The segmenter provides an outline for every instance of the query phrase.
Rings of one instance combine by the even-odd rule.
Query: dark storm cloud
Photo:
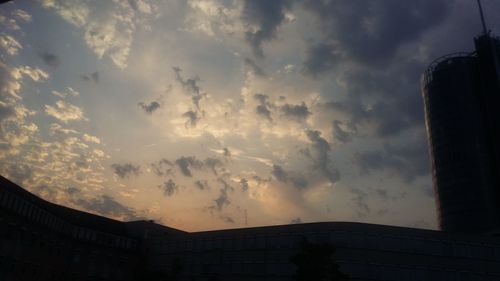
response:
[[[230,174],[226,173],[218,177],[217,180],[220,184],[221,183],[224,189],[232,191],[234,190],[233,186],[232,186],[228,183]]]
[[[59,66],[60,62],[60,60],[58,56],[49,52],[45,51],[38,54],[38,55],[44,62],[44,63],[48,65],[48,66],[55,67]]]
[[[267,104],[268,102],[269,96],[264,94],[255,94],[254,97],[260,104]]]
[[[182,117],[188,118],[185,124],[186,129],[188,127],[195,128],[197,124],[197,123],[201,118],[199,116],[197,111],[190,110],[181,115],[183,116]]]
[[[245,39],[250,45],[255,55],[259,57],[263,57],[262,43],[274,39],[276,35],[278,28],[285,19],[285,10],[290,7],[292,1],[284,0],[275,0],[271,1],[265,0],[246,0],[244,3],[241,17],[244,23],[249,27],[245,33]]]
[[[90,211],[96,212],[101,215],[115,217],[125,217],[126,220],[135,220],[139,219],[137,212],[133,209],[123,205],[110,196],[104,195],[95,198],[89,199],[79,199],[73,200],[74,203]]]
[[[291,179],[290,180],[294,186],[298,189],[304,189],[308,187],[309,185],[309,183],[305,177],[299,176],[293,176],[289,178]]]
[[[148,104],[142,102],[138,103],[138,106],[143,109],[146,113],[151,114],[155,111],[161,107],[160,103],[156,101],[153,101]]]
[[[175,192],[177,192],[179,187],[178,186],[172,179],[170,179],[162,184],[164,185],[162,186],[161,186],[164,192],[164,195],[169,197],[173,195],[174,195]]]
[[[194,183],[196,187],[200,190],[206,190],[210,189],[210,186],[208,185],[208,181],[204,180],[196,180],[198,181],[194,181],[196,182]]]
[[[121,178],[125,178],[131,175],[135,175],[136,176],[140,174],[140,166],[138,165],[134,165],[130,163],[120,164],[115,163],[110,166],[113,168],[114,175],[115,174]]]
[[[427,65],[414,61],[413,55],[403,55],[404,47],[412,46],[416,48],[424,33],[446,21],[452,5],[455,1],[436,0],[425,0],[406,2],[397,0],[379,1],[372,0],[364,1],[359,0],[347,1],[335,0],[331,1],[301,1],[302,5],[317,19],[317,24],[322,35],[309,43],[303,66],[304,73],[317,78],[335,68],[339,79],[346,88],[345,100],[335,101],[341,111],[350,116],[349,122],[353,125],[366,124],[375,129],[374,134],[386,138],[423,123],[422,105],[420,94],[419,76]],[[354,63],[359,67],[335,67],[338,65]],[[337,137],[341,141],[345,135],[337,128]],[[455,46],[449,46],[447,52],[455,51]],[[434,53],[433,49],[429,48],[428,53]],[[371,105],[367,106],[366,100],[370,100]]]
[[[223,155],[226,157],[231,157],[231,153],[229,149],[226,147],[224,148],[223,149]]]
[[[306,57],[303,63],[303,72],[314,77],[324,73],[332,69],[340,62],[341,56],[338,52],[336,47],[334,44],[326,43],[317,43],[309,46],[306,54]]]
[[[395,146],[388,144],[385,145],[383,149],[355,153],[354,162],[358,167],[362,173],[369,173],[373,171],[385,171],[392,175],[400,178],[409,183],[413,181],[418,177],[428,175],[430,172],[430,162],[427,147],[427,143],[423,137],[421,140],[401,146]]]
[[[99,72],[95,71],[97,72],[90,73],[92,74],[87,74],[81,75],[82,80],[86,81],[87,82],[91,82],[98,83],[100,81],[100,77]]]
[[[257,63],[253,60],[249,58],[245,58],[244,63],[246,68],[257,76],[264,77],[266,76],[265,72],[263,71],[261,67],[257,65]]]
[[[175,160],[176,165],[178,166],[180,170],[183,175],[188,177],[192,177],[192,174],[191,169],[201,169],[203,166],[203,162],[199,160],[192,156],[187,157],[183,156]]]
[[[173,71],[175,72],[176,80],[177,81],[183,86],[183,88],[191,94],[195,95],[199,95],[200,93],[200,88],[197,84],[200,79],[198,78],[200,77],[187,78],[185,79],[181,74],[182,70],[181,68],[176,66],[177,67],[173,67]]]
[[[214,201],[216,205],[215,206],[218,211],[220,211],[226,206],[230,205],[231,203],[229,199],[228,192],[231,189],[226,186],[225,186],[219,190],[219,195]]]
[[[283,182],[287,182],[288,180],[288,175],[283,169],[281,166],[274,164],[273,165],[273,169],[271,173],[278,181]]]
[[[158,176],[162,176],[171,174],[172,170],[171,168],[175,165],[172,162],[167,159],[163,158],[157,162],[151,164],[152,168],[152,171]]]
[[[292,182],[293,186],[300,190],[300,189],[304,189],[308,187],[309,183],[306,178],[302,176],[296,175],[298,173],[293,173],[293,175],[289,175],[289,173],[284,170],[280,165],[273,164],[273,168],[271,172],[272,175],[279,181],[285,183]]]
[[[268,101],[269,97],[267,95],[263,94],[255,94],[254,97],[260,104],[256,107],[256,112],[259,116],[263,117],[269,121],[272,122],[272,118],[270,109],[268,109],[272,106]]]
[[[324,35],[324,44],[315,52],[311,53],[308,61],[316,61],[322,57],[330,59],[329,63],[334,65],[337,58],[335,54],[339,52],[352,59],[369,64],[385,63],[392,59],[400,47],[419,38],[423,32],[445,20],[452,1],[440,0],[401,1],[397,0],[378,1],[372,0],[358,0],[348,1],[334,0],[332,1],[303,1],[303,6],[317,17],[317,22]],[[313,68],[309,67],[312,71],[318,73],[322,70],[328,70],[322,63],[310,64]]]
[[[184,176],[192,177],[192,170],[198,170],[207,169],[211,171],[214,175],[218,176],[218,170],[222,170],[224,166],[224,162],[217,158],[212,157],[208,157],[204,160],[200,160],[193,156],[183,156],[175,160],[175,163],[179,168],[181,172]]]
[[[207,157],[203,162],[204,167],[206,167],[210,169],[216,177],[218,174],[217,169],[223,167],[224,165],[224,164],[220,159],[211,157]]]
[[[303,102],[299,105],[285,104],[279,108],[282,114],[282,115],[288,118],[300,121],[306,120],[312,113],[310,112],[308,108],[304,102]]]
[[[195,77],[191,77],[185,78],[181,75],[182,69],[178,67],[173,67],[174,73],[175,71],[176,81],[180,83],[183,88],[187,93],[191,95],[192,102],[199,111],[200,107],[200,101],[205,95],[206,94],[202,93],[200,88],[198,85],[199,80],[200,82],[200,78],[196,76]]]
[[[240,182],[239,182],[242,188],[242,191],[245,192],[249,189],[249,187],[248,180],[244,178],[240,179]]]
[[[420,86],[419,79],[421,71],[426,68],[423,64],[410,61],[401,63],[383,71],[370,71],[363,69],[345,71],[340,77],[343,82],[347,94],[345,99],[341,101],[335,101],[324,104],[327,108],[347,115],[349,119],[347,122],[351,127],[356,128],[360,125],[367,124],[374,129],[374,134],[381,137],[386,137],[398,134],[408,129],[421,125],[424,121],[423,110],[423,104],[419,92]],[[371,100],[371,105],[367,107],[365,101],[367,99]]]
[[[322,137],[320,132],[315,130],[306,130],[306,135],[312,144],[312,151],[307,149],[302,152],[312,160],[314,164],[314,168],[324,175],[329,181],[333,183],[337,182],[340,178],[340,173],[333,165],[328,155],[331,149],[329,143]]]

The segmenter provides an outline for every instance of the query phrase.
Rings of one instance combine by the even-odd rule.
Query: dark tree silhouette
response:
[[[332,245],[325,243],[311,243],[304,239],[301,244],[301,249],[296,255],[291,258],[291,260],[297,267],[296,273],[294,279],[298,281],[345,281],[349,280],[349,276],[339,271],[338,266],[333,259],[333,255],[335,251],[334,247]]]

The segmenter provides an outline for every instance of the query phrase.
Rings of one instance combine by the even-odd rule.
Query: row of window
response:
[[[236,250],[293,249],[297,248],[305,235],[308,241],[319,243],[329,243],[337,247],[345,247],[389,251],[405,253],[441,256],[452,256],[468,258],[478,258],[496,260],[500,260],[500,246],[481,243],[470,243],[463,241],[455,241],[419,238],[415,237],[401,237],[384,235],[376,235],[359,232],[337,231],[329,231],[331,232],[309,233],[305,233],[302,235],[287,233],[276,235],[256,235],[234,236],[203,238],[190,238],[173,240],[167,239],[158,239],[154,245],[154,250],[159,253],[167,253],[189,251],[200,252],[204,251],[219,250],[229,251]]]
[[[138,243],[132,239],[111,234],[101,232],[86,228],[73,225],[43,209],[4,190],[5,189],[0,189],[0,207],[8,209],[28,219],[45,226],[52,230],[72,237],[76,239],[127,249],[135,249]]]

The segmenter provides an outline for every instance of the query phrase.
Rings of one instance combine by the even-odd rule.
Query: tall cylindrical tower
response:
[[[432,174],[438,209],[439,223],[442,230],[464,232],[488,232],[500,228],[500,171],[499,167],[500,153],[500,112],[497,108],[500,104],[500,90],[497,86],[498,73],[495,68],[496,53],[495,48],[498,44],[498,40],[485,34],[476,39],[476,52],[468,54],[462,53],[445,56],[434,61],[423,75],[422,82],[422,93],[424,100],[427,132],[432,163]]]

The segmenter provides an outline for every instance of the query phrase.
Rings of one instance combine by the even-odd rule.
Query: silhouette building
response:
[[[137,281],[141,280],[156,281],[206,281],[210,280],[229,281],[293,281],[297,268],[290,259],[300,252],[303,241],[319,245],[330,245],[335,248],[334,259],[341,272],[348,275],[351,281],[404,280],[500,280],[500,238],[491,235],[458,233],[361,223],[339,222],[310,223],[197,232],[186,232],[157,224],[151,221],[122,222],[68,208],[45,201],[4,178],[0,176],[0,281]]]
[[[478,232],[487,232],[500,229],[500,112],[498,108],[500,101],[500,40],[486,32],[475,39],[475,51],[470,53],[458,53],[444,56],[435,60],[424,73],[422,81],[422,92],[424,100],[427,132],[432,162],[432,174],[438,209],[440,228],[445,231]]]

